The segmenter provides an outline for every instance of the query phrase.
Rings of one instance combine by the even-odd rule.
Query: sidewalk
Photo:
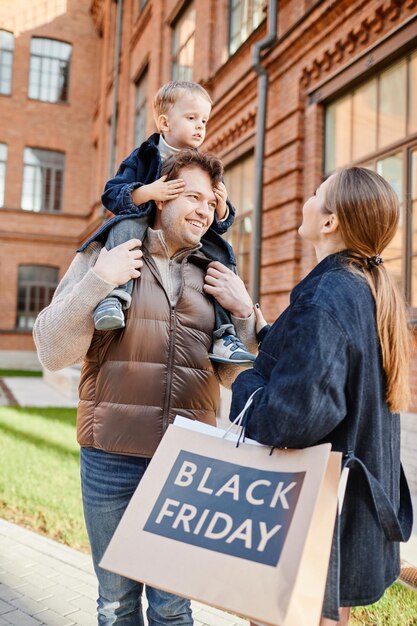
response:
[[[97,625],[96,610],[97,584],[90,557],[40,535],[0,519],[0,626],[93,626]],[[239,618],[193,601],[193,613],[196,626],[247,626],[248,622]]]

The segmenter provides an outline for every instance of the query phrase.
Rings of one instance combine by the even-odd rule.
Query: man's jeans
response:
[[[141,599],[143,588],[142,584],[100,568],[99,563],[133,494],[147,467],[150,459],[108,453],[90,448],[81,448],[81,483],[85,520],[91,546],[94,566],[99,584],[98,613],[98,625],[103,626],[144,626]],[[177,596],[147,586],[145,590],[148,603],[147,618],[150,626],[164,625],[177,626],[189,626],[193,624],[190,602]]]

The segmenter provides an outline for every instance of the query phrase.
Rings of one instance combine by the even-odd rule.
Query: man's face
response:
[[[192,247],[198,244],[201,238],[212,224],[216,205],[216,200],[209,174],[198,167],[191,166],[180,170],[178,177],[184,180],[185,186],[183,193],[174,200],[157,203],[158,209],[155,221],[154,228],[162,230],[169,252],[171,256],[181,249]]]
[[[202,96],[195,96],[186,92],[171,108],[164,116],[161,116],[159,125],[165,139],[169,145],[177,149],[188,148],[198,148],[203,142],[205,138],[206,126],[211,110],[211,104]]]

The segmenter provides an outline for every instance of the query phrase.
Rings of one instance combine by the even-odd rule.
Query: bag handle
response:
[[[238,429],[240,428],[244,429],[242,425],[246,412],[252,403],[255,395],[262,387],[259,387],[250,395],[243,408],[236,418],[232,422],[229,427],[222,436],[222,438],[226,438],[227,435],[231,430],[234,426]],[[239,445],[240,435],[238,440],[237,445]]]

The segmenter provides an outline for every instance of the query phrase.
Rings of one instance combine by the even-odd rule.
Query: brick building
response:
[[[27,361],[34,354],[30,328],[37,310],[44,305],[80,243],[105,217],[100,202],[101,187],[123,157],[153,131],[152,95],[161,84],[174,77],[199,80],[212,94],[214,104],[204,148],[221,156],[226,166],[225,181],[238,214],[231,236],[243,277],[260,298],[266,316],[272,320],[286,306],[291,288],[314,265],[313,250],[297,237],[303,201],[333,168],[354,163],[374,168],[390,181],[402,199],[402,223],[397,237],[385,254],[386,264],[403,288],[417,321],[417,26],[417,0],[282,0],[278,2],[262,0],[18,0],[0,4],[0,243],[1,247],[0,286],[4,304],[0,324],[0,365],[19,362],[19,355]],[[413,411],[417,413],[417,360],[413,360]],[[266,93],[265,129],[261,114]],[[277,7],[277,19],[265,17]],[[258,41],[258,65],[253,53]]]

